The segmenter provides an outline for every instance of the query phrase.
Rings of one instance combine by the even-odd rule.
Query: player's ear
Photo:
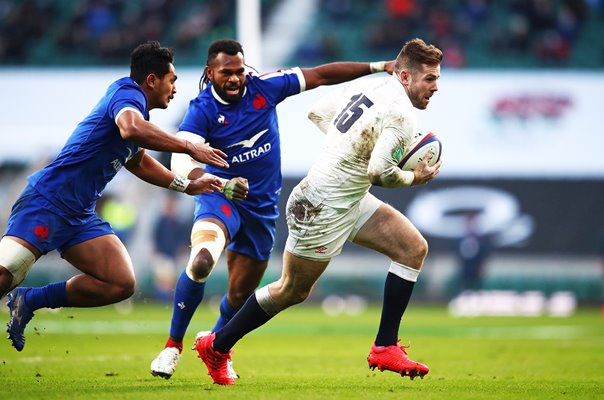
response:
[[[399,70],[399,78],[402,84],[409,84],[410,78],[410,72],[404,69],[403,68],[400,72]]]
[[[152,89],[155,87],[159,80],[159,78],[154,74],[152,73],[146,76],[145,82],[148,87]]]
[[[205,73],[208,79],[211,80],[213,79],[213,72],[212,68],[208,65],[206,65],[205,68]]]

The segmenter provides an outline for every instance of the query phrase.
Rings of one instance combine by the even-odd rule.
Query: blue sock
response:
[[[178,342],[182,342],[188,326],[196,309],[203,299],[205,287],[205,282],[196,282],[189,278],[184,270],[178,279],[175,290],[173,313],[171,323],[170,335],[172,339]]]
[[[213,344],[213,349],[219,352],[225,354],[246,334],[268,322],[272,317],[267,314],[260,306],[257,301],[255,294],[252,294],[248,299],[243,306],[223,329],[217,331]]]
[[[227,299],[227,295],[225,294],[222,299],[220,303],[220,314],[216,323],[216,324],[212,330],[213,333],[219,330],[235,315],[238,310],[232,306],[230,304]]]
[[[28,307],[33,311],[42,308],[57,308],[67,306],[69,306],[66,290],[66,281],[49,284],[49,285],[37,288],[29,288],[25,294],[25,301]]]

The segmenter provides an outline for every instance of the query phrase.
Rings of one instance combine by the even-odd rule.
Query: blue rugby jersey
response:
[[[240,176],[249,180],[249,193],[246,200],[237,204],[250,208],[264,208],[263,215],[268,216],[266,207],[273,208],[274,216],[278,215],[277,204],[282,184],[279,128],[276,107],[282,101],[288,97],[304,91],[305,83],[302,72],[299,67],[261,75],[250,74],[246,75],[246,87],[243,97],[237,103],[227,103],[217,95],[210,83],[191,103],[178,130],[194,133],[203,137],[213,147],[226,152],[230,168],[220,168],[208,165],[205,169],[209,173],[228,179]]]
[[[28,177],[29,184],[55,206],[75,220],[89,216],[94,213],[96,202],[109,181],[113,179],[119,170],[140,148],[136,145],[128,142],[121,137],[115,118],[123,108],[132,108],[139,111],[145,119],[150,120],[146,94],[129,76],[116,81],[109,86],[105,94],[85,119],[79,123],[56,158],[47,166]]]

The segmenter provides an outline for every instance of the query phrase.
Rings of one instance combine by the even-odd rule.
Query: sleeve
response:
[[[191,101],[183,119],[179,127],[179,131],[184,131],[193,133],[199,135],[207,141],[207,133],[209,130],[210,124],[209,119],[204,110],[205,109],[201,103],[195,99]]]
[[[261,89],[264,94],[270,97],[273,103],[276,104],[280,103],[288,97],[301,93],[305,90],[305,80],[300,68],[297,67],[289,69],[281,70],[274,72],[263,74],[258,77]],[[254,75],[248,76],[253,79]]]
[[[121,113],[129,109],[140,113],[142,117],[148,120],[148,114],[146,105],[147,103],[146,99],[143,93],[131,87],[125,86],[116,91],[108,106],[108,113],[115,122]]]
[[[310,109],[307,116],[309,120],[315,124],[322,132],[326,134],[331,123],[338,108],[340,101],[343,97],[346,88],[345,86],[332,91],[331,92],[314,103]]]
[[[405,154],[413,136],[414,125],[410,119],[400,115],[395,117],[385,120],[381,133],[375,145],[370,158],[367,171],[369,178],[372,183],[382,187],[391,188],[403,186],[409,186],[414,180],[409,181],[409,171],[403,171],[397,166],[403,154]]]
[[[170,164],[171,171],[177,174],[183,178],[187,179],[191,171],[197,168],[204,168],[204,165],[194,160],[190,155],[183,153],[172,153]],[[184,131],[180,131],[175,135],[193,143],[197,143],[201,144],[205,143],[205,139],[200,135],[190,132]]]

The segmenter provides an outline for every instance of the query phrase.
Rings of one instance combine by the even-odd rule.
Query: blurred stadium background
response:
[[[600,97],[604,90],[604,3],[600,0],[303,0],[123,0],[0,0],[0,86],[5,94],[0,111],[0,225],[3,231],[12,203],[25,184],[25,177],[54,156],[78,122],[88,113],[111,81],[128,74],[129,53],[138,43],[153,39],[175,49],[178,93],[168,110],[152,111],[152,121],[174,133],[190,99],[195,96],[210,41],[231,36],[243,42],[248,64],[262,72],[290,66],[309,66],[337,60],[366,61],[394,58],[405,41],[417,36],[440,47],[446,53],[438,92],[429,109],[418,113],[422,130],[437,132],[443,143],[444,165],[440,178],[426,186],[399,190],[371,189],[374,193],[407,214],[429,240],[431,250],[415,295],[415,301],[446,303],[466,288],[498,291],[487,302],[501,306],[497,313],[515,312],[505,304],[532,304],[538,313],[555,300],[564,299],[583,305],[601,304],[604,275],[604,163]],[[137,270],[139,285],[135,300],[169,301],[172,284],[185,263],[193,207],[191,199],[148,186],[122,171],[108,188],[98,209],[127,244]],[[313,298],[353,306],[380,299],[388,262],[385,258],[351,244],[335,259],[313,293]],[[311,103],[330,88],[322,88],[288,99],[279,106],[282,133],[284,185],[281,211],[289,193],[316,158],[323,136],[304,118]],[[32,286],[70,277],[75,271],[55,254],[41,258],[26,281]],[[280,220],[276,248],[265,280],[280,276],[282,247],[287,233],[284,220]],[[226,269],[222,258],[205,293],[221,295],[226,288]],[[482,277],[476,282],[464,278],[462,258],[470,270],[482,263]],[[474,311],[480,310],[480,298],[473,297]],[[170,155],[155,154],[167,164]]]

